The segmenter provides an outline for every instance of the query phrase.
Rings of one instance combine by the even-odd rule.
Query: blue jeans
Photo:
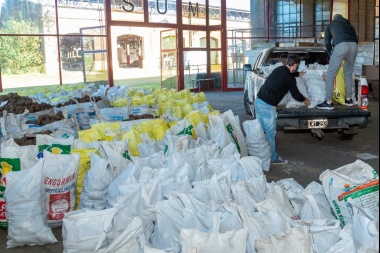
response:
[[[268,104],[258,98],[256,98],[255,103],[255,107],[256,117],[260,123],[261,126],[265,134],[270,146],[271,150],[271,160],[273,161],[277,159],[278,155],[275,149],[276,124],[276,120],[277,116],[276,107]]]

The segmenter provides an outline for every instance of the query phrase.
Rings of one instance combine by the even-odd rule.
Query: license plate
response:
[[[326,128],[328,125],[328,120],[326,119],[311,119],[313,120],[308,120],[308,128]]]

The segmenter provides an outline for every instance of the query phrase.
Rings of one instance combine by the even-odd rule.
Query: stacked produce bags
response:
[[[213,110],[203,93],[194,94],[188,91],[143,90],[101,87],[97,89],[72,90],[70,96],[80,96],[99,97],[100,99],[74,104],[75,110],[64,107],[60,110],[51,102],[53,111],[61,111],[65,118],[42,126],[32,122],[26,123],[19,114],[13,114],[12,121],[2,118],[1,177],[4,197],[0,203],[6,207],[6,219],[0,220],[0,225],[8,228],[8,247],[53,243],[57,241],[50,228],[62,226],[64,252],[183,253],[205,252],[210,253],[300,252],[374,252],[379,251],[378,236],[378,175],[370,166],[359,160],[352,164],[321,174],[321,183],[313,182],[305,189],[292,179],[284,179],[277,182],[267,182],[264,172],[269,170],[267,144],[256,120],[244,122],[245,136],[238,118],[232,111],[222,112]],[[35,142],[24,145],[16,143],[25,136]],[[115,117],[120,111],[125,117]],[[51,95],[57,102],[58,95]]]

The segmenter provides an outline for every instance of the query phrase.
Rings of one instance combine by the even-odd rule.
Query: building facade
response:
[[[7,89],[17,87],[62,84],[91,83],[117,85],[154,86],[179,89],[192,88],[199,84],[196,79],[209,79],[204,87],[228,91],[242,89],[244,82],[243,64],[249,62],[250,52],[279,43],[296,45],[300,42],[321,42],[321,35],[334,13],[340,13],[347,17],[355,27],[364,49],[358,60],[358,64],[378,64],[378,34],[375,28],[378,23],[378,0],[360,1],[337,0],[333,1],[322,0],[294,1],[242,0],[238,5],[232,0],[202,0],[195,2],[163,0],[30,0],[2,0],[1,5],[0,41],[3,45],[16,43],[39,45],[39,49],[23,46],[11,53],[0,49],[0,62],[2,71],[0,77],[1,89]],[[26,59],[39,59],[43,61],[33,62]],[[26,39],[29,43],[20,43]]]

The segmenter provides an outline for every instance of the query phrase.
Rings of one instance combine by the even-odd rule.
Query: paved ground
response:
[[[266,173],[268,181],[276,181],[285,178],[293,178],[305,187],[311,182],[315,181],[319,182],[319,175],[327,169],[334,169],[353,162],[360,157],[379,172],[379,101],[372,99],[370,109],[373,114],[366,129],[361,129],[359,134],[351,141],[340,141],[334,133],[325,133],[325,137],[322,141],[314,139],[310,133],[290,133],[278,132],[277,137],[277,149],[279,154],[283,157],[289,160],[289,164],[283,165],[272,166],[269,172]],[[208,92],[206,94],[210,103],[214,108],[222,112],[231,109],[235,115],[239,115],[241,123],[253,118],[245,113],[243,103],[243,92],[230,92],[226,93],[218,92]],[[14,248],[16,249],[6,249],[6,240],[7,232],[0,229],[0,253],[39,253],[48,252],[55,253],[63,251],[61,229],[58,228],[53,231],[60,243],[41,246]],[[371,155],[377,158],[366,159]]]

